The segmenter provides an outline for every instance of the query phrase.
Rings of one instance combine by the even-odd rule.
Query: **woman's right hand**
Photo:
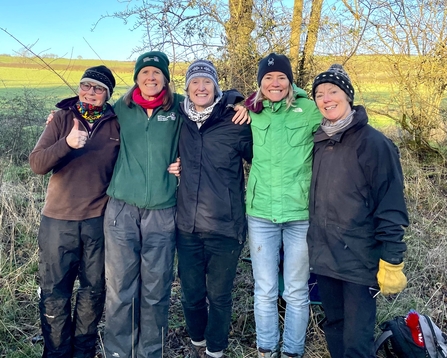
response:
[[[66,141],[69,146],[74,149],[79,149],[84,147],[88,138],[88,136],[86,132],[81,130],[79,130],[79,120],[75,118],[73,120],[73,127],[71,131],[66,138]]]
[[[182,168],[181,163],[180,157],[179,156],[176,160],[176,162],[170,164],[167,169],[169,173],[175,175],[176,177],[180,177]]]
[[[48,116],[45,124],[48,125],[53,119],[55,111],[56,112],[55,110],[51,110],[49,115]]]

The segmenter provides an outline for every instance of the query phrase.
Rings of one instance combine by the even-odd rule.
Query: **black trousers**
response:
[[[45,343],[43,357],[53,358],[60,357],[91,358],[95,356],[95,346],[97,334],[97,325],[102,315],[105,296],[103,217],[94,218],[81,221],[68,221],[54,219],[42,216],[38,237],[39,249],[39,269],[41,293],[41,297],[39,305],[42,330]],[[79,287],[77,291],[73,316],[71,302],[73,287],[77,277],[79,281]]]
[[[375,358],[374,349],[374,332],[376,313],[376,301],[369,292],[369,287],[332,278],[325,276],[317,275],[317,279],[320,296],[327,320],[324,326],[324,331],[330,354],[332,358]]]
[[[178,269],[182,292],[182,303],[188,332],[192,340],[199,341],[206,339],[206,346],[210,352],[218,352],[228,347],[228,337],[232,311],[232,290],[238,261],[243,245],[238,240],[224,236],[202,233],[190,233],[179,231],[177,237]],[[209,308],[206,306],[208,298]]]

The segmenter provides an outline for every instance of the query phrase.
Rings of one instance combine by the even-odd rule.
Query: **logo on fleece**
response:
[[[158,115],[157,117],[157,121],[161,121],[163,122],[171,120],[174,121],[176,120],[176,116],[174,112],[172,112],[166,116],[162,115]]]

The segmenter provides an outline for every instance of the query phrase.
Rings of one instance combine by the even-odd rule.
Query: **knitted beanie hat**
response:
[[[350,102],[354,102],[354,96],[355,92],[350,80],[349,76],[340,64],[333,64],[327,71],[320,74],[315,78],[312,87],[312,96],[315,101],[315,95],[316,89],[320,84],[325,83],[331,83],[337,86],[345,92],[349,98]]]
[[[204,59],[200,59],[193,62],[189,67],[186,73],[185,86],[186,91],[190,83],[193,78],[200,77],[205,77],[211,79],[213,82],[217,93],[221,95],[221,91],[218,82],[218,77],[217,72],[212,62]]]
[[[116,84],[115,79],[110,69],[103,65],[92,67],[86,70],[81,79],[80,82],[90,82],[95,83],[104,87],[107,89],[107,100],[109,100],[113,94],[113,90]]]
[[[262,78],[269,72],[281,72],[285,74],[292,85],[293,81],[293,75],[291,65],[289,59],[284,55],[272,53],[266,57],[262,59],[259,63],[258,73],[257,78],[258,86],[260,86]]]
[[[169,64],[168,56],[164,53],[159,51],[150,51],[139,56],[135,64],[134,73],[134,77],[132,78],[136,81],[137,76],[141,69],[148,66],[156,67],[162,71],[163,75],[167,78],[168,82],[170,82]]]

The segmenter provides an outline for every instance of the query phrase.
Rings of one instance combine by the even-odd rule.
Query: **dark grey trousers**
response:
[[[39,270],[41,293],[39,308],[43,335],[45,343],[43,357],[62,357],[91,358],[95,356],[95,346],[97,334],[97,325],[102,315],[104,304],[104,250],[103,217],[94,218],[81,221],[70,221],[54,219],[42,216],[38,237],[39,249]],[[71,314],[71,300],[74,283],[78,276],[80,285],[76,297],[73,318]]]
[[[141,209],[112,198],[108,204],[105,216],[106,281],[107,288],[106,307],[105,339],[104,344],[107,357],[132,358],[162,358],[162,348],[168,327],[168,312],[173,274],[173,265],[175,249],[175,207],[157,210],[149,210]]]

